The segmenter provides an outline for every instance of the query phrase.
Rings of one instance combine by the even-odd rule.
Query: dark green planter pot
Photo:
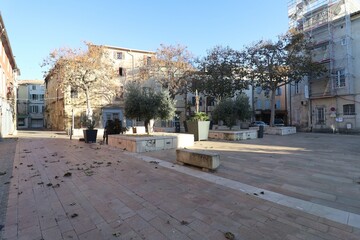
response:
[[[194,134],[194,139],[195,141],[208,140],[209,129],[210,125],[210,121],[186,121],[188,132],[189,133]]]
[[[97,131],[99,130],[95,129],[93,130],[83,130],[84,138],[86,143],[96,143],[97,135]]]

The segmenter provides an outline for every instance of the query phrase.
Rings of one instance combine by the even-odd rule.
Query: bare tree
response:
[[[325,70],[323,66],[312,61],[312,58],[309,50],[311,42],[306,39],[302,33],[293,33],[289,32],[283,36],[279,36],[277,42],[265,41],[262,40],[247,48],[242,53],[246,62],[245,66],[248,71],[248,76],[255,81],[255,85],[261,87],[265,90],[269,90],[270,94],[271,110],[270,125],[273,126],[275,117],[275,100],[276,90],[282,86],[294,82],[299,82],[306,76],[320,76]]]
[[[150,61],[145,63],[141,68],[142,78],[152,78],[158,83],[162,85],[162,87],[167,89],[172,99],[174,99],[176,95],[185,93],[188,82],[188,72],[193,70],[192,62],[193,60],[192,54],[188,50],[186,46],[179,45],[167,45],[161,44],[156,53],[156,57]]]
[[[86,102],[86,118],[92,121],[93,113],[91,101],[93,99],[99,100],[100,97],[105,95],[110,96],[115,95],[113,84],[113,79],[115,78],[116,74],[112,61],[104,47],[91,44],[86,42],[87,50],[80,49],[62,48],[57,49],[50,53],[43,63],[43,67],[49,67],[49,70],[45,73],[46,77],[53,77],[58,81],[58,85],[65,91],[70,89],[75,91],[82,90],[85,96]]]

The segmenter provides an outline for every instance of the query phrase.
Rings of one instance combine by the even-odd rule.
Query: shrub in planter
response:
[[[189,119],[191,120],[186,121],[187,128],[189,133],[194,134],[194,140],[197,141],[203,140],[207,140],[208,138],[210,123],[209,118],[206,113],[202,112],[197,112]]]
[[[97,131],[99,130],[95,129],[96,120],[87,118],[83,121],[83,125],[87,127],[85,128],[87,129],[83,130],[84,138],[85,142],[88,143],[96,143],[97,135]]]

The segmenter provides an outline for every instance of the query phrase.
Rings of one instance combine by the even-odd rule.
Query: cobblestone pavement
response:
[[[178,166],[172,163],[172,153],[165,152],[153,159],[167,159],[169,165],[165,168],[160,161],[144,161],[139,158],[152,155],[131,154],[108,146],[96,144],[86,144],[77,140],[69,140],[63,135],[52,132],[19,132],[11,179],[10,180],[5,226],[2,231],[4,239],[43,239],[47,240],[70,239],[228,239],[272,239],[360,239],[360,229],[296,209],[262,199],[257,196],[250,194],[187,174],[188,167]],[[223,161],[222,169],[237,164],[227,157]],[[212,142],[200,142],[194,147],[205,147],[211,149]],[[235,152],[234,147],[240,144],[221,143],[229,148],[226,152]],[[265,149],[268,140],[266,136],[261,142],[248,142],[255,145],[262,143]],[[254,165],[263,162],[253,155]],[[206,173],[208,176],[222,174],[221,169],[215,173]],[[229,179],[240,181],[240,178],[233,178],[234,174],[228,174]],[[247,178],[253,174],[259,177],[260,173],[247,172]],[[354,166],[352,174],[356,172],[358,164],[353,161]],[[277,155],[272,158],[278,158],[281,152],[276,150]],[[262,179],[264,185],[271,178]],[[198,170],[199,177],[206,174]],[[259,148],[259,158],[264,157]],[[284,138],[288,143],[291,138]],[[299,167],[300,172],[305,171]]]
[[[314,203],[349,212],[360,214],[360,136],[356,135],[322,134],[308,133],[298,133],[294,135],[283,136],[273,135],[264,135],[264,138],[237,142],[205,141],[195,143],[194,149],[202,149],[219,153],[221,157],[221,165],[214,175],[222,177],[251,185],[257,187]],[[172,162],[176,161],[175,151],[152,152],[143,154]]]
[[[9,184],[11,179],[13,166],[13,162],[15,154],[15,150],[17,141],[17,139],[13,138],[6,138],[0,140],[0,239],[2,239],[1,233],[5,223],[5,217],[7,205],[8,197],[9,190],[10,186]]]

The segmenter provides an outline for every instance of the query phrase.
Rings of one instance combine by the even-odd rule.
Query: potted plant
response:
[[[86,118],[83,122],[84,126],[86,126],[86,128],[87,129],[83,130],[84,138],[85,142],[88,143],[96,143],[97,135],[97,129],[93,129],[95,128],[95,123],[96,123],[94,119]]]
[[[206,140],[208,139],[210,124],[209,118],[207,114],[203,112],[196,112],[190,119],[186,121],[187,128],[189,133],[194,134],[194,139],[195,141]]]

